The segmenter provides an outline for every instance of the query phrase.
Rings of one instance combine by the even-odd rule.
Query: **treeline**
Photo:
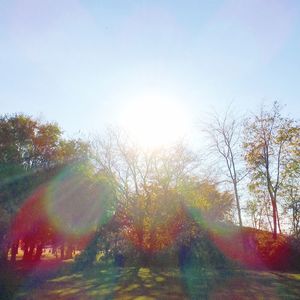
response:
[[[47,225],[47,220],[42,209],[43,205],[41,200],[45,183],[55,177],[61,170],[79,160],[85,160],[89,149],[89,145],[79,139],[67,140],[62,137],[62,132],[58,125],[54,123],[45,123],[24,115],[19,114],[10,116],[7,115],[0,117],[0,220],[1,258],[6,260],[9,249],[11,249],[11,260],[15,261],[20,241],[22,241],[22,248],[24,251],[24,260],[40,259],[43,248],[49,239],[54,239],[54,230]]]
[[[205,169],[210,164],[210,174],[204,171],[203,158],[180,142],[174,145],[151,151],[142,150],[126,133],[119,129],[108,129],[105,134],[89,140],[64,138],[61,130],[57,124],[44,122],[22,114],[5,115],[0,118],[0,231],[1,259],[15,261],[18,250],[23,249],[23,261],[40,260],[44,248],[60,249],[61,259],[72,257],[73,250],[84,250],[77,261],[85,264],[95,261],[100,253],[106,257],[114,257],[121,266],[124,262],[124,257],[138,259],[144,264],[170,260],[182,263],[190,258],[191,249],[198,249],[194,254],[202,257],[202,261],[225,264],[224,251],[220,245],[224,245],[224,224],[237,224],[241,227],[251,220],[253,228],[270,230],[274,235],[271,242],[269,234],[262,239],[268,244],[265,248],[256,234],[246,234],[238,238],[239,252],[243,252],[243,262],[255,251],[260,255],[275,247],[279,249],[276,255],[287,245],[278,232],[286,230],[298,240],[300,232],[300,201],[299,194],[300,146],[300,127],[298,121],[283,116],[277,102],[270,108],[262,107],[259,112],[244,119],[233,117],[228,113],[223,116],[214,116],[202,130],[210,138],[209,146],[205,151]],[[250,189],[248,198],[241,199],[242,186]],[[217,165],[220,174],[213,175]]]
[[[67,140],[62,137],[62,132],[56,123],[44,123],[24,115],[2,116],[0,125],[1,169],[1,257],[6,260],[10,254],[10,261],[15,261],[19,248],[23,249],[23,261],[40,260],[43,249],[47,246],[59,251],[62,259],[68,258],[74,249],[82,250],[94,236],[95,232],[102,232],[103,246],[106,253],[116,252],[126,248],[129,244],[139,249],[146,260],[149,253],[153,253],[172,246],[178,237],[185,232],[191,237],[197,233],[196,222],[189,222],[187,207],[196,208],[197,213],[209,220],[229,221],[231,219],[232,197],[230,193],[219,191],[217,184],[197,176],[198,160],[194,154],[181,144],[159,151],[149,152],[141,151],[125,134],[115,130],[108,130],[105,136],[95,138],[93,141]]]
[[[223,116],[214,116],[206,131],[210,138],[210,147],[224,164],[224,173],[232,187],[235,197],[240,226],[242,226],[242,214],[246,220],[250,218],[252,227],[272,231],[275,240],[278,233],[286,232],[299,238],[300,230],[300,192],[299,188],[300,170],[300,125],[299,121],[283,115],[281,106],[276,101],[271,108],[262,106],[258,112],[242,118],[228,113]],[[249,194],[243,202],[247,205],[241,208],[240,197],[240,191],[247,186]]]

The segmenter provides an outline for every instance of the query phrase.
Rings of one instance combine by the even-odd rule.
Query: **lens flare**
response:
[[[60,241],[65,240],[79,243],[83,247],[87,244],[98,226],[107,223],[111,216],[114,198],[112,190],[106,181],[101,179],[91,179],[86,172],[86,166],[83,164],[74,164],[65,168],[55,177],[48,183],[40,186],[28,197],[11,223],[10,234],[11,241],[28,241],[30,245],[47,244],[54,244]]]
[[[219,223],[219,224],[211,222],[205,218],[197,208],[189,208],[190,214],[200,227],[208,232],[208,237],[223,255],[232,262],[236,263],[241,266],[257,269],[280,268],[287,268],[289,264],[289,258],[291,250],[285,236],[279,236],[276,242],[272,237],[272,233],[262,231],[258,231],[252,228],[240,228],[236,226],[231,226]]]
[[[73,166],[72,167],[68,167],[51,182],[47,188],[46,203],[46,207],[47,213],[56,228],[57,229],[68,235],[82,235],[91,232],[98,224],[102,222],[105,214],[105,209],[103,206],[105,197],[109,197],[105,187],[94,182],[85,177]]]

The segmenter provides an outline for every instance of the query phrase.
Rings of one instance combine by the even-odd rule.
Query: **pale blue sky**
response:
[[[109,1],[45,0],[0,0],[0,113],[22,112],[35,116],[43,116],[44,120],[57,121],[69,136],[79,131],[86,132],[101,130],[108,124],[116,123],[123,109],[132,98],[143,98],[143,94],[154,90],[183,103],[190,115],[190,119],[195,122],[213,108],[223,109],[233,101],[236,108],[242,112],[255,109],[263,100],[268,101],[278,100],[287,106],[286,111],[296,118],[300,116],[300,1],[277,0],[195,1],[145,1],[113,0]]]

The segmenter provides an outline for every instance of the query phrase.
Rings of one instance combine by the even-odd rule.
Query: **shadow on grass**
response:
[[[198,269],[194,267],[183,269],[182,276],[186,292],[190,300],[191,299],[268,299],[300,299],[300,275],[276,272],[241,270],[220,270]]]
[[[161,270],[150,268],[140,268],[136,267],[118,268],[111,264],[109,265],[94,267],[88,270],[74,273],[62,274],[53,278],[46,280],[38,286],[26,283],[19,291],[15,299],[109,299],[135,299],[139,300],[144,299],[188,299],[185,294],[181,284],[179,271],[175,269],[169,270]],[[36,282],[33,278],[31,281]]]
[[[48,276],[40,277],[39,273],[31,273],[19,289],[14,299],[77,299],[133,299],[137,300],[164,299],[276,299],[300,299],[300,275],[277,272],[238,270],[230,270],[226,269],[220,270],[204,268],[194,265],[185,267],[180,271],[177,267],[164,269],[151,267],[147,268],[135,267],[118,268],[111,264],[102,264],[83,271],[74,272],[72,268],[65,268]]]

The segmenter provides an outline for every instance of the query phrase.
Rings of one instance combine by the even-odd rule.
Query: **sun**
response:
[[[121,122],[123,128],[124,128],[137,144],[145,148],[156,148],[169,145],[176,142],[185,137],[188,132],[188,120],[186,112],[183,106],[182,106],[177,102],[157,96],[152,95],[152,96],[143,97],[139,100],[128,103],[122,113]]]

